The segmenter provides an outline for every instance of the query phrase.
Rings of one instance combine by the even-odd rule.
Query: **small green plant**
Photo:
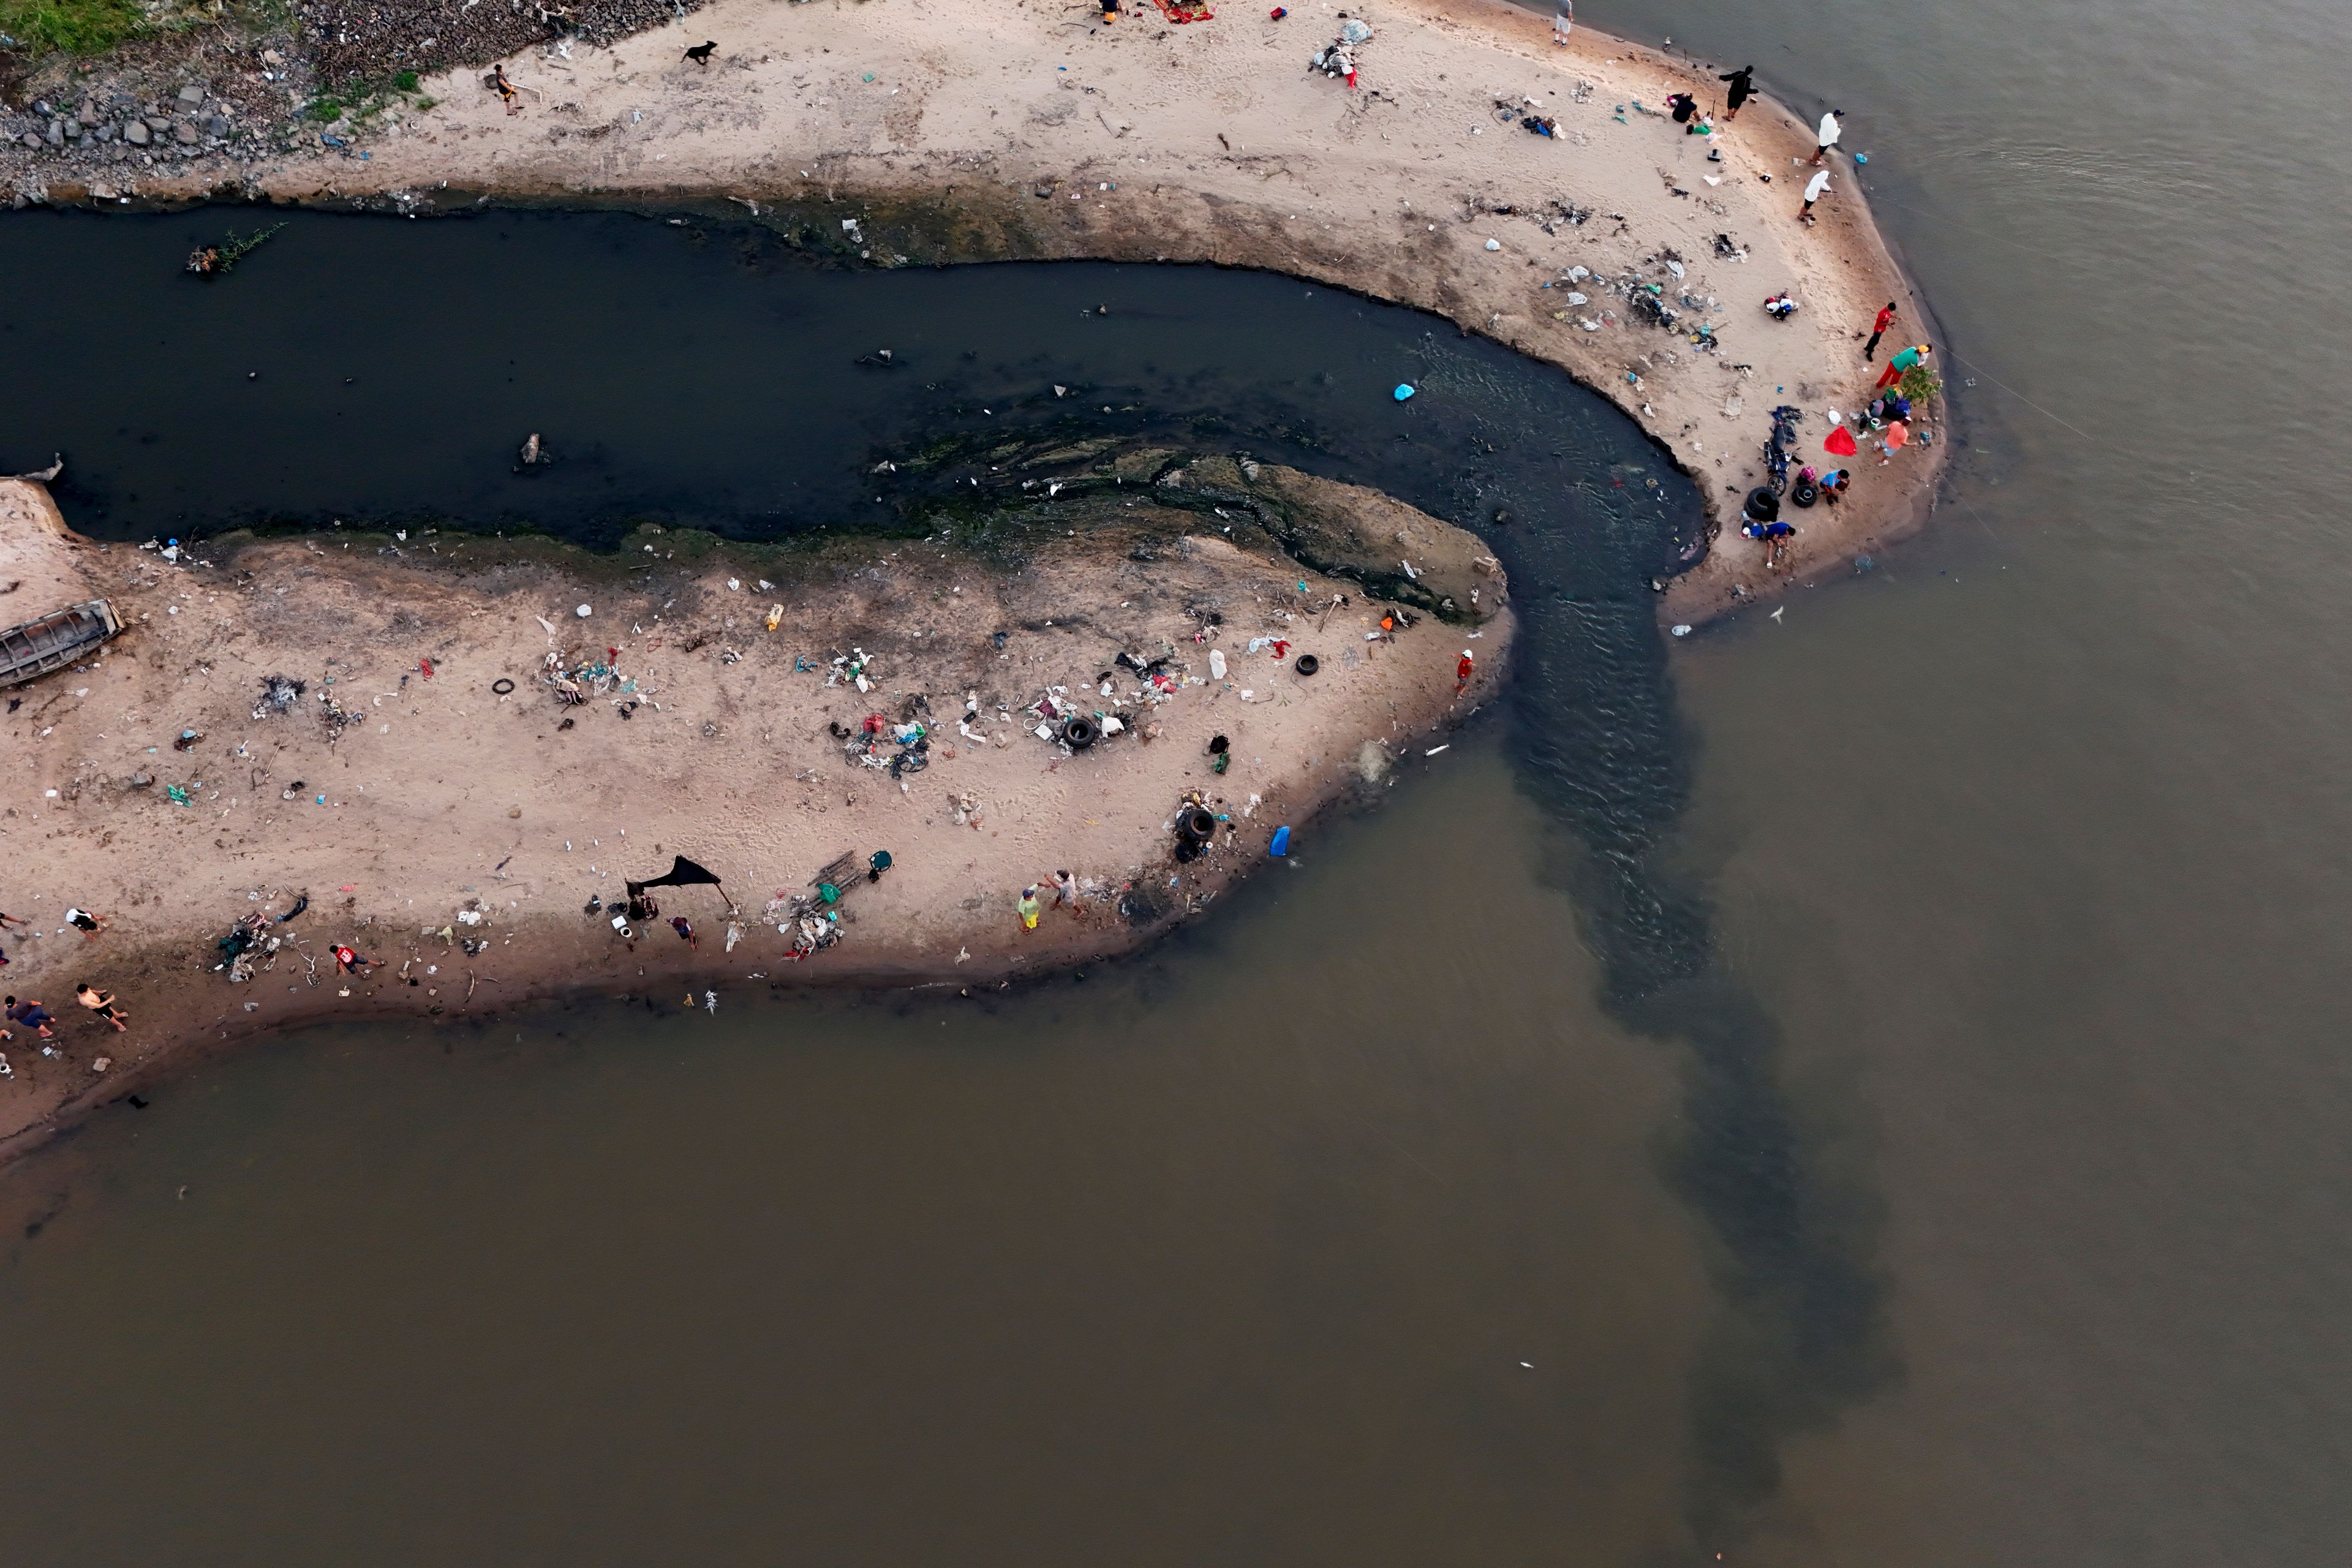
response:
[[[419,112],[429,110],[436,106],[437,100],[430,96],[417,98],[414,106]]]
[[[420,79],[418,74],[412,70],[402,70],[394,77],[394,86],[396,90],[404,93],[414,93],[418,89]]]
[[[322,95],[310,102],[302,112],[306,117],[320,123],[331,123],[341,118],[345,112],[345,105],[332,95]]]
[[[1906,371],[1896,384],[1897,391],[1916,405],[1920,405],[1940,395],[1942,384],[1937,373],[1927,364],[1919,363]]]

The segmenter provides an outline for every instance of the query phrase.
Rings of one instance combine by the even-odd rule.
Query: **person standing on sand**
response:
[[[1057,869],[1055,875],[1056,889],[1054,907],[1058,909],[1066,904],[1075,913],[1079,908],[1078,889],[1076,879],[1067,869]]]
[[[68,909],[64,915],[69,924],[81,931],[87,940],[94,940],[105,924],[104,919],[77,907]]]
[[[1831,110],[1821,121],[1817,133],[1818,148],[1812,164],[1821,165],[1828,153],[1838,142],[1842,135],[1842,110]]]
[[[1874,391],[1895,385],[1907,371],[1922,363],[1933,353],[1931,345],[1922,343],[1899,350],[1890,357],[1889,363],[1874,385]]]
[[[1816,203],[1825,192],[1831,181],[1831,172],[1823,168],[1813,174],[1805,187],[1803,203],[1800,215],[1801,220],[1810,226],[1813,221],[1812,210]]]
[[[1457,665],[1457,697],[1465,691],[1475,669],[1475,658],[1471,650],[1464,649]]]
[[[1732,73],[1719,74],[1718,79],[1728,84],[1725,121],[1727,125],[1736,119],[1738,110],[1754,91],[1753,65],[1744,67]]]
[[[690,948],[698,948],[698,942],[690,922],[686,917],[678,916],[670,918],[669,922],[680,938],[688,942]]]
[[[77,1001],[99,1016],[112,1024],[119,1032],[127,1032],[127,1024],[124,1017],[116,1011],[113,994],[100,991],[85,983],[77,983]]]
[[[1555,12],[1553,36],[1556,46],[1565,47],[1569,44],[1574,23],[1574,12],[1573,0],[1555,0]]]
[[[1897,303],[1891,300],[1876,315],[1872,331],[1865,344],[1864,354],[1866,363],[1874,359],[1874,350],[1884,334],[1898,315]]]
[[[1031,885],[1024,889],[1017,902],[1016,908],[1025,929],[1032,931],[1036,930],[1042,908],[1037,896],[1039,890],[1035,885]]]

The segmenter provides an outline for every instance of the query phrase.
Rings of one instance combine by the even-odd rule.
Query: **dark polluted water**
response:
[[[10,425],[0,468],[68,458],[58,500],[78,528],[118,540],[368,521],[538,529],[599,544],[646,517],[739,535],[892,525],[910,493],[872,466],[950,435],[1105,432],[1276,460],[1382,489],[1485,534],[1507,564],[1525,626],[1507,711],[1406,769],[1395,798],[1147,959],[981,1005],[767,998],[748,983],[715,1017],[614,1002],[441,1030],[318,1030],[194,1072],[2,1177],[25,1215],[0,1276],[0,1369],[39,1452],[0,1476],[0,1504],[53,1560],[146,1548],[168,1557],[400,1562],[475,1542],[489,1556],[627,1560],[686,1541],[707,1561],[760,1561],[778,1544],[971,1561],[1424,1560],[1443,1549],[1622,1561],[1727,1541],[1774,1485],[1779,1446],[1883,1375],[1866,1205],[1816,1164],[1778,1078],[1779,1026],[1714,953],[1705,865],[1679,833],[1691,779],[1648,584],[1691,541],[1698,499],[1631,424],[1566,377],[1423,315],[1269,276],[1191,268],[1024,265],[881,274],[815,270],[752,229],[622,216],[495,213],[428,222],[302,215],[225,282],[181,279],[176,258],[234,214],[130,220],[25,214],[0,224],[0,271],[47,284],[0,302],[0,353],[73,373]],[[524,474],[513,451],[536,431],[558,460]]]

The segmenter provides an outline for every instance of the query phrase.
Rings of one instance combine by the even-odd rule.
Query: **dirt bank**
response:
[[[1850,159],[1837,153],[1816,227],[1797,221],[1815,140],[1810,123],[1761,99],[1702,137],[1661,112],[1670,92],[1722,104],[1715,70],[1580,28],[1570,47],[1554,46],[1548,19],[1485,0],[1388,0],[1348,8],[1373,30],[1354,50],[1356,85],[1307,68],[1342,24],[1321,0],[1275,22],[1260,7],[1178,27],[1148,8],[1106,26],[1088,9],[1040,0],[824,0],[808,5],[719,0],[676,25],[629,37],[561,35],[507,59],[517,114],[469,68],[423,76],[413,92],[377,94],[339,119],[138,151],[76,136],[53,148],[0,147],[0,175],[21,199],[179,199],[217,192],[283,200],[351,200],[423,209],[451,196],[727,205],[824,254],[879,266],[1006,257],[1154,258],[1268,268],[1429,309],[1568,370],[1624,407],[1701,483],[1721,531],[1712,554],[1665,595],[1668,618],[1696,621],[1865,552],[1924,518],[1945,448],[1931,420],[1886,468],[1865,442],[1847,503],[1801,513],[1783,578],[1736,529],[1740,498],[1758,482],[1773,406],[1799,407],[1798,459],[1821,462],[1829,411],[1859,407],[1874,376],[1859,341],[1890,299],[1916,324],[1924,316],[1874,228]],[[193,83],[195,98],[253,89],[303,102],[300,58],[265,67],[257,56]],[[1800,302],[1793,321],[1768,320],[1761,301],[1786,290]],[[1867,149],[1871,128],[1849,121],[1845,146]],[[1522,128],[1532,116],[1557,122],[1549,137]],[[683,51],[715,41],[707,65]]]
[[[762,548],[650,531],[605,558],[537,541],[385,536],[216,541],[203,560],[71,537],[38,485],[0,480],[0,581],[22,581],[6,619],[104,594],[130,628],[85,664],[8,691],[5,728],[18,773],[0,816],[5,909],[33,925],[4,935],[5,988],[60,1015],[58,1058],[19,1028],[0,1088],[0,1148],[15,1150],[185,1051],[305,1019],[373,1013],[477,1014],[570,988],[727,994],[786,980],[971,985],[1127,950],[1198,909],[1332,799],[1375,787],[1407,748],[1475,708],[1501,672],[1512,631],[1504,578],[1475,537],[1369,492],[1243,461],[1116,447],[1007,460],[1000,494],[912,538],[830,537]],[[664,870],[684,853],[726,882],[660,891],[661,913],[623,934],[583,905]],[[840,924],[814,932],[780,906],[844,856],[859,874],[878,849],[893,862],[878,883],[838,873]],[[1083,900],[1024,931],[1014,909],[1022,889],[1068,869]],[[1189,791],[1221,819],[1204,853],[1182,856],[1173,825]],[[132,1027],[119,1035],[72,1004],[80,980],[118,991]],[[265,920],[237,983],[218,943],[249,912]],[[1047,698],[1106,733],[1081,746],[1037,708]],[[376,961],[362,977],[336,973],[336,943]],[[104,917],[95,939],[63,920],[71,904]],[[1465,647],[1478,655],[1466,693],[1455,679]],[[1210,740],[1223,735],[1230,771],[1213,771]],[[796,938],[838,937],[798,960]],[[1375,641],[1384,614],[1414,622]]]

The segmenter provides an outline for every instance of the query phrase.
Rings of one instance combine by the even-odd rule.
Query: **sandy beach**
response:
[[[704,988],[805,979],[971,985],[1133,947],[1265,858],[1271,830],[1379,783],[1404,749],[1475,705],[1500,670],[1511,627],[1499,572],[1475,537],[1371,492],[1218,458],[1129,451],[1063,456],[1055,500],[1013,493],[988,536],[726,549],[697,535],[635,536],[614,560],[480,537],[213,542],[204,563],[72,539],[37,484],[7,485],[1,548],[26,616],[103,592],[132,628],[99,658],[17,691],[6,719],[26,766],[0,826],[12,906],[38,933],[7,938],[9,988],[68,1016],[66,1057],[45,1058],[20,1030],[0,1134],[16,1146],[183,1047],[355,1010],[481,1011],[568,989]],[[1946,447],[1929,437],[1882,467],[1865,445],[1849,501],[1803,512],[1782,573],[1737,527],[1779,402],[1801,409],[1796,461],[1819,461],[1830,416],[1868,398],[1861,338],[1886,300],[1922,318],[1839,152],[1817,226],[1797,221],[1813,132],[1763,99],[1700,137],[1664,111],[1673,91],[1720,105],[1715,69],[1580,29],[1560,47],[1547,19],[1482,0],[1399,0],[1351,11],[1353,81],[1307,64],[1341,29],[1336,7],[1224,14],[1188,26],[1015,0],[953,11],[930,0],[790,5],[719,0],[675,25],[603,42],[561,36],[506,58],[516,113],[468,66],[425,76],[395,107],[270,149],[204,133],[163,158],[119,145],[0,150],[0,179],[16,200],[119,205],[224,196],[427,212],[491,200],[727,210],[838,265],[892,267],[1013,258],[1171,260],[1274,269],[1426,309],[1565,369],[1622,406],[1699,483],[1717,529],[1707,557],[1660,588],[1663,617],[1696,623],[1843,565],[1922,521]],[[894,868],[845,900],[839,942],[797,964],[777,918],[824,865],[883,849]],[[669,889],[660,919],[621,936],[583,904],[665,869],[678,853],[719,869],[730,888]],[[1086,884],[1085,908],[1024,933],[1013,910],[1021,889],[1065,866]],[[1045,693],[1122,721],[1123,732],[1069,753],[1031,708]],[[1171,826],[1189,789],[1226,820],[1206,858],[1175,865]],[[300,92],[282,58],[214,71],[190,92]],[[253,978],[232,984],[215,944],[247,912],[264,920]],[[119,991],[134,1029],[118,1037],[71,1005],[79,979]],[[585,703],[567,708],[543,679],[547,659],[593,675]],[[1376,592],[1412,605],[1420,623],[1379,642]],[[63,925],[68,902],[109,917],[94,942]],[[263,700],[272,674],[310,682],[282,711]],[[376,961],[363,978],[334,973],[336,942]],[[1232,772],[1209,772],[1213,734],[1229,737]],[[888,767],[919,723],[925,757]],[[1783,322],[1760,306],[1785,290],[1801,308]]]
[[[1896,300],[1912,330],[1927,318],[1874,226],[1848,151],[1867,149],[1870,127],[1849,123],[1814,226],[1797,221],[1815,142],[1811,121],[1761,97],[1707,136],[1690,134],[1664,110],[1677,90],[1721,110],[1721,69],[1580,28],[1560,47],[1547,18],[1486,0],[1391,0],[1345,8],[1371,36],[1353,47],[1354,84],[1308,66],[1341,29],[1341,8],[1317,1],[1280,19],[1241,7],[1180,27],[1148,7],[1106,26],[1090,7],[1017,0],[952,8],[935,0],[718,1],[668,26],[609,41],[559,36],[505,59],[518,113],[484,85],[478,64],[423,76],[416,93],[357,124],[300,128],[295,153],[201,142],[178,158],[0,151],[0,182],[18,198],[110,205],[228,196],[425,210],[488,199],[723,207],[851,264],[893,266],[1016,257],[1159,259],[1270,268],[1427,309],[1569,371],[1623,407],[1700,483],[1719,531],[1708,558],[1674,581],[1661,602],[1667,620],[1696,622],[1833,570],[1921,523],[1946,450],[1933,420],[1886,467],[1865,440],[1846,503],[1802,511],[1781,573],[1738,529],[1741,498],[1760,480],[1773,406],[1801,408],[1796,459],[1825,467],[1829,414],[1863,405],[1875,374],[1860,344],[1881,304]],[[215,93],[301,96],[255,58],[205,79]],[[1800,304],[1793,320],[1771,321],[1761,302],[1785,290]],[[1675,314],[1664,325],[1635,297],[1645,294]],[[1556,122],[1554,136],[1522,128],[1529,116]]]
[[[1128,950],[1208,905],[1288,826],[1303,838],[1325,805],[1377,792],[1397,758],[1479,705],[1507,665],[1512,625],[1502,573],[1475,537],[1366,490],[1234,460],[1126,450],[1028,465],[987,523],[919,540],[832,539],[762,549],[648,530],[611,557],[474,536],[210,541],[202,558],[76,539],[37,484],[0,481],[1,605],[108,596],[128,629],[84,663],[7,691],[6,733],[24,763],[0,822],[8,880],[5,989],[58,1015],[59,1057],[19,1027],[0,1102],[0,1149],[16,1150],[187,1051],[310,1019],[394,1013],[468,1016],[568,991],[723,996],[759,984],[991,984]],[[793,899],[845,856],[835,940],[798,959]],[[725,883],[659,889],[660,914],[616,931],[611,909],[683,853]],[[1181,858],[1175,820],[1190,794],[1220,820],[1204,852]],[[120,1035],[73,1004],[82,980],[117,993],[132,1027]],[[262,921],[241,982],[218,945],[247,913]],[[1078,747],[1039,702],[1104,731]],[[1033,931],[1015,909],[1029,884],[1048,906]],[[1078,909],[1051,907],[1061,869],[1078,883]],[[104,919],[93,938],[65,922],[69,904]],[[374,961],[361,975],[337,972],[338,944]],[[551,654],[577,688],[568,701],[549,680]],[[862,876],[876,850],[892,862],[878,882]],[[272,701],[272,676],[304,683]]]

